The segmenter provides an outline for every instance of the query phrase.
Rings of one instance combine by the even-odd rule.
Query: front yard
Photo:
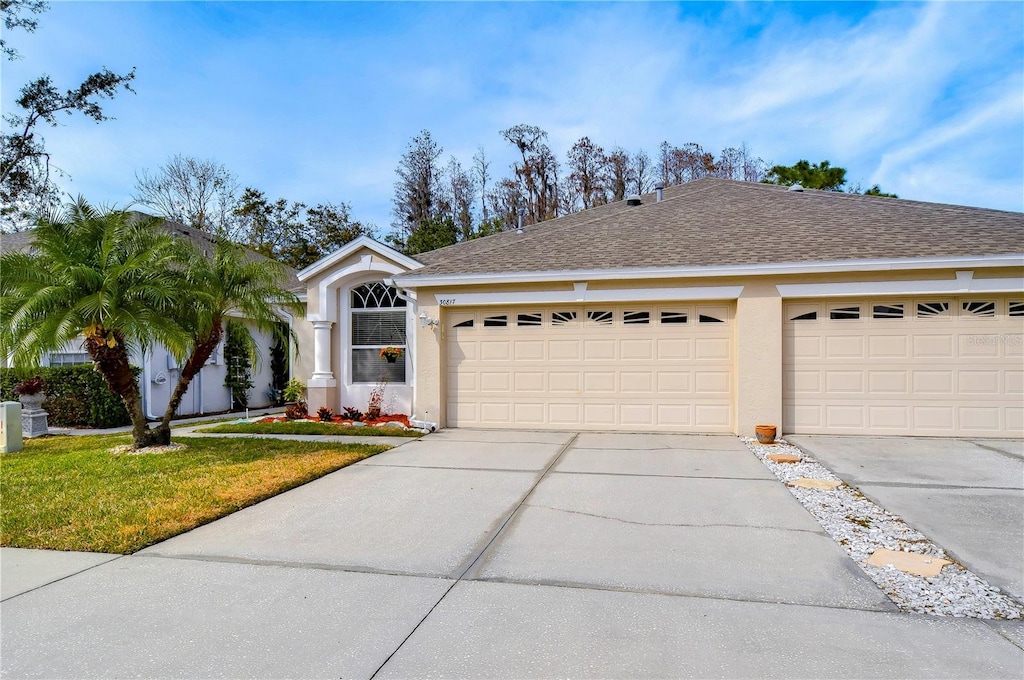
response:
[[[213,520],[390,448],[376,445],[217,438],[192,438],[175,440],[187,448],[163,453],[130,454],[110,452],[115,447],[131,443],[126,436],[61,436],[27,441],[24,452],[0,456],[0,491],[3,500],[0,515],[0,545],[14,547],[118,553],[130,553]]]

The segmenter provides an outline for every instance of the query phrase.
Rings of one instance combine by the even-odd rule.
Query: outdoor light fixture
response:
[[[439,319],[430,318],[425,311],[421,311],[418,318],[419,318],[421,328],[434,327],[439,324]]]

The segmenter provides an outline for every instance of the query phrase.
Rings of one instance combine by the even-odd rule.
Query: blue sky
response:
[[[711,151],[745,143],[767,161],[789,165],[801,158],[844,166],[852,183],[876,184],[905,198],[1024,211],[1024,6],[1020,3],[636,3],[52,2],[35,34],[9,33],[24,59],[2,64],[2,104],[7,112],[21,85],[44,71],[67,88],[104,65],[120,73],[137,67],[136,94],[122,93],[107,109],[116,119],[98,125],[77,115],[45,135],[54,162],[72,177],[63,187],[96,203],[127,204],[138,169],[154,169],[176,153],[216,160],[234,172],[242,185],[309,204],[345,201],[356,219],[389,226],[395,167],[409,139],[423,128],[463,164],[483,145],[495,176],[505,175],[514,155],[497,131],[521,122],[541,126],[559,158],[583,134],[605,147],[643,148],[654,157],[659,142],[698,142]]]

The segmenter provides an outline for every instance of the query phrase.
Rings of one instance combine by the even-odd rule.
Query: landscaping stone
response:
[[[811,489],[819,489],[826,490],[835,488],[841,486],[841,482],[833,480],[829,480],[806,478],[799,478],[785,483],[790,487],[797,487]]]
[[[767,458],[772,461],[777,463],[788,464],[799,463],[801,459],[799,455],[797,455],[786,453],[767,454]]]
[[[933,556],[892,550],[882,548],[873,552],[871,556],[866,560],[867,564],[879,567],[891,566],[904,572],[924,577],[930,577],[937,576],[945,565],[952,564],[952,561]]]

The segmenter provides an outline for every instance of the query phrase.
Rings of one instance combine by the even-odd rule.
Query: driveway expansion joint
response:
[[[137,553],[127,557],[153,559],[162,559],[256,566],[262,566],[295,569],[303,569],[383,575],[448,580],[452,580],[451,576],[446,573],[413,572],[391,569],[383,569],[361,565],[320,563],[314,562],[300,562],[285,560],[262,559],[217,555],[179,554],[172,555],[157,553]]]

